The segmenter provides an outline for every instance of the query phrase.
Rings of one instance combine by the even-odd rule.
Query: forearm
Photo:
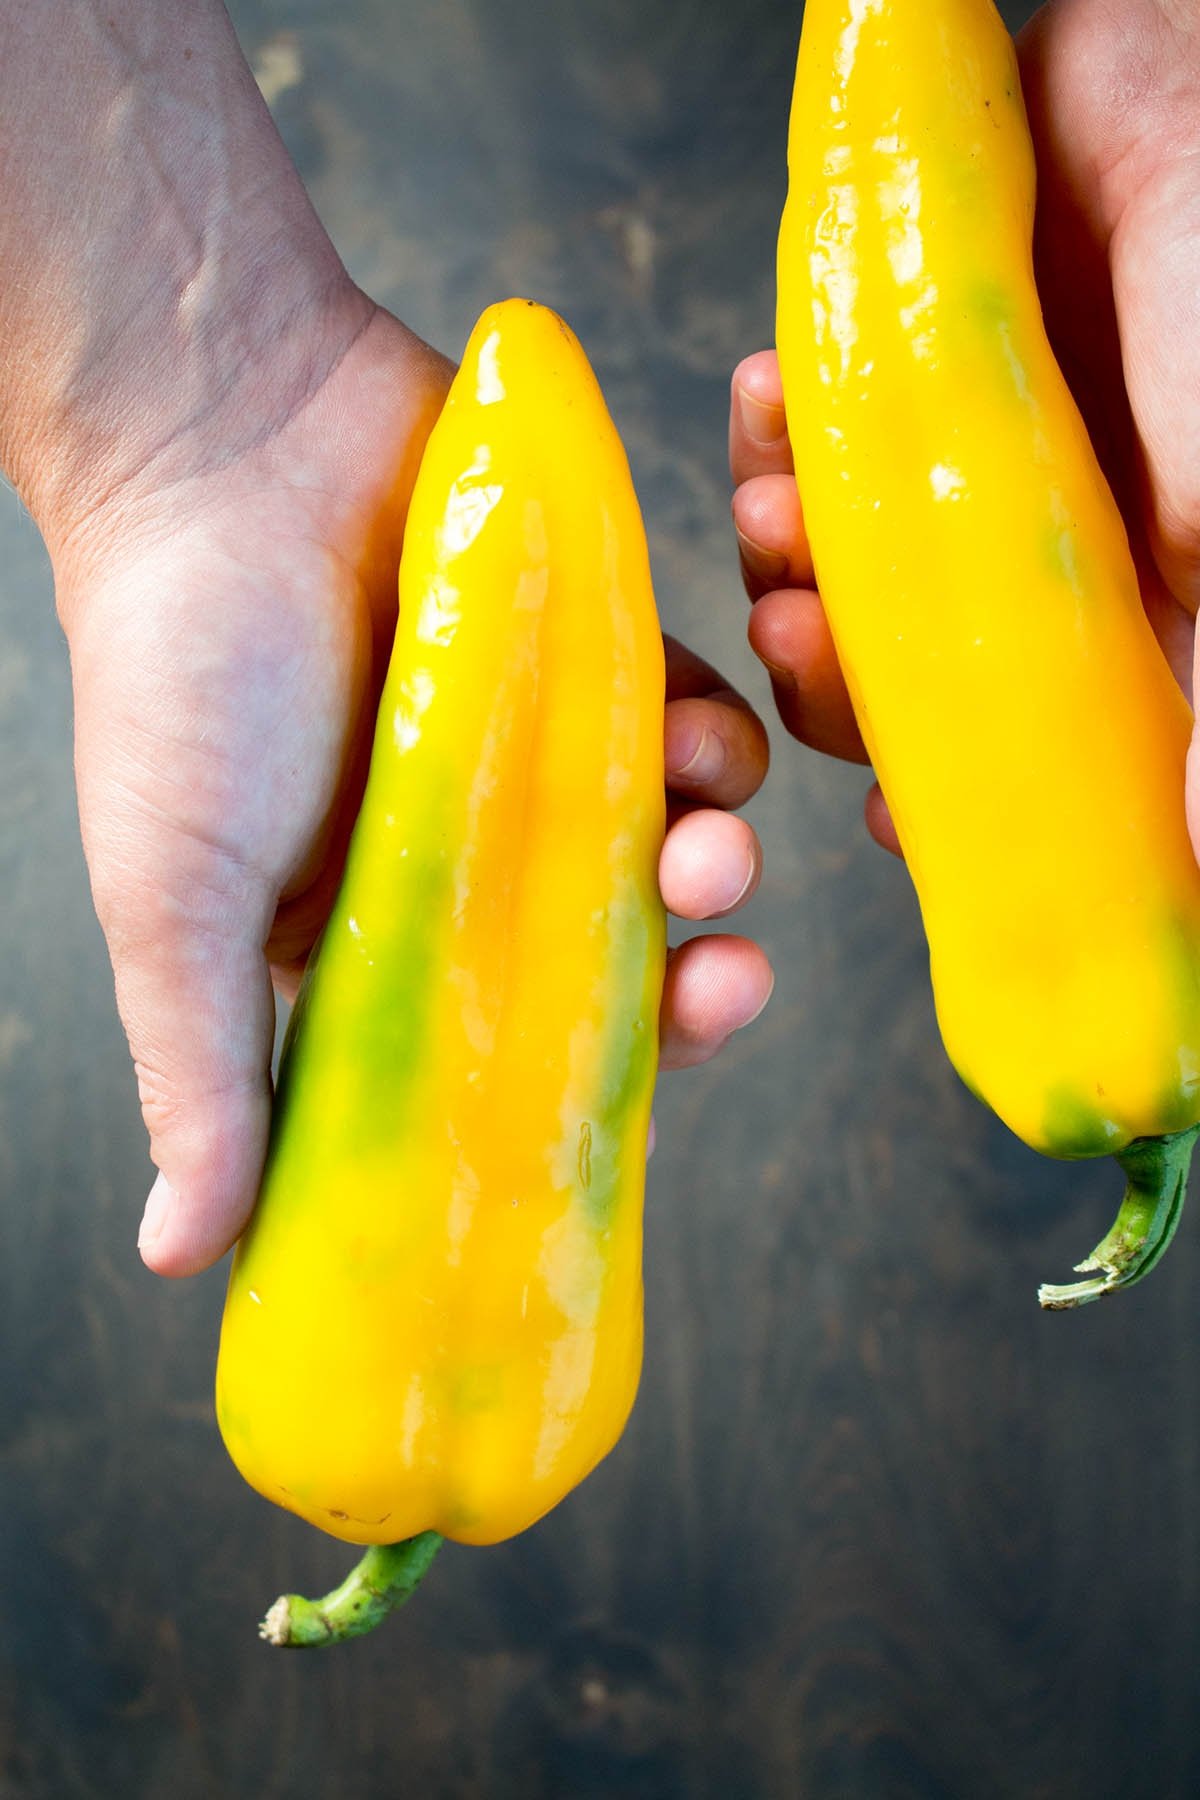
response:
[[[232,457],[269,435],[305,401],[371,311],[345,275],[269,117],[220,0],[75,0],[49,8],[0,0],[0,310],[0,461],[34,513],[53,550],[115,494],[133,495]]]

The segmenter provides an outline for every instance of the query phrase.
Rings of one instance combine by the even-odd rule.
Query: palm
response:
[[[396,323],[382,316],[356,367],[339,367],[328,390],[262,451],[168,493],[170,530],[139,518],[122,552],[107,554],[71,636],[76,675],[81,809],[86,829],[157,839],[160,867],[143,873],[173,888],[181,906],[198,890],[227,901],[234,891],[252,893],[263,910],[268,951],[283,987],[290,988],[322,923],[364,774],[364,750],[394,604],[394,571],[405,505],[421,443],[440,401],[444,371],[431,361],[422,392],[387,378],[405,346]],[[349,442],[345,419],[361,420]]]
[[[1191,692],[1198,542],[1200,398],[1188,377],[1198,323],[1200,188],[1194,173],[1200,153],[1200,26],[1166,0],[1146,0],[1118,9],[1090,0],[1059,0],[1038,14],[1021,40],[1022,74],[1038,154],[1039,199],[1036,249],[1039,285],[1051,338],[1124,512],[1140,571],[1147,610],[1184,690]]]

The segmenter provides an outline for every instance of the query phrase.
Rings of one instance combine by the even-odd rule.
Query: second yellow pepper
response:
[[[793,102],[788,197],[780,239],[778,341],[791,443],[818,580],[858,719],[920,898],[942,1038],[963,1079],[1032,1147],[1060,1158],[1120,1153],[1131,1185],[1117,1228],[1084,1266],[1096,1279],[1042,1292],[1046,1305],[1072,1304],[1138,1278],[1165,1245],[1177,1217],[1200,1103],[1200,877],[1184,817],[1184,777],[1192,717],[1147,623],[1124,528],[1044,331],[1031,261],[1035,168],[1012,42],[990,0],[807,0]]]

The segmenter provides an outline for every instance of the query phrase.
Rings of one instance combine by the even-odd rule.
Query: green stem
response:
[[[319,1647],[370,1632],[409,1598],[429,1568],[443,1540],[438,1533],[429,1531],[392,1545],[372,1545],[341,1585],[323,1598],[315,1601],[296,1595],[285,1595],[274,1603],[260,1627],[260,1637],[279,1647]]]
[[[1078,1273],[1099,1272],[1093,1279],[1067,1285],[1043,1285],[1039,1290],[1039,1303],[1047,1310],[1071,1309],[1135,1284],[1155,1266],[1172,1241],[1185,1200],[1190,1160],[1200,1129],[1198,1125],[1167,1136],[1137,1138],[1116,1158],[1127,1178],[1126,1193],[1112,1229],[1086,1260],[1075,1266]]]

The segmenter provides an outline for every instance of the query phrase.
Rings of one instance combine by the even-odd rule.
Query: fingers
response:
[[[729,440],[730,467],[735,486],[758,475],[790,473],[793,467],[790,444],[787,437],[782,387],[776,353],[772,349],[755,353],[739,363],[732,377]]]
[[[732,510],[745,583],[752,601],[773,587],[812,586],[813,574],[787,431],[778,361],[774,351],[761,351],[741,361],[732,378],[729,444],[730,466],[735,487]]]
[[[893,820],[886,801],[878,784],[873,784],[866,796],[864,808],[865,821],[868,831],[877,844],[900,858],[903,854]]]
[[[664,743],[670,823],[660,858],[659,880],[665,906],[678,917],[695,920],[723,917],[745,903],[757,888],[762,868],[762,850],[752,826],[723,809],[740,806],[758,790],[768,767],[766,730],[750,706],[711,666],[674,639],[666,638],[666,696]],[[767,959],[759,947],[740,937],[715,935],[694,940],[669,954],[661,1013],[661,1067],[673,1070],[709,1060],[732,1033],[750,1023],[767,1003],[774,980]]]
[[[765,474],[750,477],[735,490],[732,502],[732,516],[739,549],[743,578],[750,600],[755,600],[770,589],[814,585],[814,574],[797,486],[792,474]]]
[[[773,987],[773,975],[763,950],[745,938],[715,935],[693,939],[669,954],[661,1010],[660,1066],[666,1071],[695,1066],[711,1059],[734,1032],[751,1023],[765,1007]]]
[[[660,890],[668,910],[679,917],[695,920],[723,917],[747,901],[757,888],[762,871],[762,852],[757,836],[747,822],[720,811],[705,809],[685,813],[669,829],[660,856],[659,872]]]
[[[749,627],[750,645],[768,670],[781,720],[792,735],[821,752],[856,762],[868,761],[823,609],[814,588],[814,572],[787,436],[778,360],[774,351],[761,351],[741,361],[733,374],[730,423],[730,464],[735,485],[732,512],[746,591],[754,604]]]
[[[668,790],[687,805],[702,804],[727,808],[740,806],[758,790],[766,774],[770,751],[764,726],[746,701],[726,685],[716,670],[674,639],[664,638],[667,666],[664,750]]]
[[[786,590],[766,594],[753,606],[748,631],[750,644],[770,673],[781,720],[792,735],[815,749],[849,761],[865,763],[869,760],[854,713],[824,610],[815,592]]]

